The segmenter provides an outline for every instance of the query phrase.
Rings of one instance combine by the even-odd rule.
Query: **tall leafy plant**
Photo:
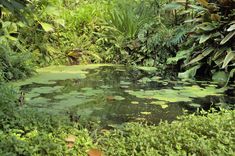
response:
[[[2,7],[6,8],[7,9],[17,17],[21,17],[19,18],[24,19],[24,16],[22,14],[22,10],[25,8],[26,4],[30,1],[24,0],[0,0],[0,14],[1,16],[3,11],[2,10],[3,8]]]
[[[112,61],[118,63],[127,63],[132,60],[130,55],[126,49],[129,42],[131,42],[136,39],[141,27],[146,23],[150,22],[152,17],[154,16],[153,11],[154,11],[151,6],[147,6],[145,2],[131,1],[115,1],[109,5],[107,9],[104,22],[104,26],[102,26],[102,31],[103,32],[99,33],[100,39],[99,41],[103,44],[106,51],[104,58],[107,61]]]
[[[100,61],[98,54],[99,48],[95,45],[96,37],[93,32],[99,29],[97,17],[99,16],[102,9],[102,7],[97,7],[97,5],[102,6],[99,2],[103,2],[101,0],[97,2],[91,0],[91,4],[87,3],[87,1],[66,1],[44,0],[40,1],[34,0],[32,5],[27,9],[34,10],[34,14],[29,18],[29,26],[28,26],[21,30],[21,34],[20,39],[28,48],[32,52],[34,59],[39,66],[43,66],[51,64],[65,64],[67,60],[68,53],[75,49],[80,49],[84,54],[79,62],[89,63],[90,62],[96,62]],[[29,37],[28,32],[30,32],[30,36]]]
[[[234,43],[235,33],[235,11],[234,13],[235,6],[235,2],[231,0],[218,1],[211,3],[206,0],[198,0],[198,5],[189,5],[191,9],[195,12],[195,18],[192,20],[194,27],[189,34],[188,40],[190,40],[191,49],[182,59],[185,59],[184,65],[187,70],[183,75],[183,77],[194,77],[197,73],[202,72],[208,75],[213,74],[215,79],[219,72],[223,72],[223,74],[219,74],[220,76],[223,75],[223,77],[232,77],[234,72],[235,55],[235,47]],[[180,51],[177,55],[182,57],[181,53],[185,53],[185,51]],[[188,74],[193,72],[195,74]]]
[[[21,9],[25,9],[26,1],[10,0],[7,1],[0,1],[1,7],[1,11],[2,15],[0,19],[0,65],[1,81],[7,80],[15,80],[23,78],[25,78],[33,73],[29,59],[30,58],[29,54],[31,54],[29,52],[19,40],[18,38],[19,34],[19,28],[24,26],[23,25],[16,17],[23,17],[23,10]]]

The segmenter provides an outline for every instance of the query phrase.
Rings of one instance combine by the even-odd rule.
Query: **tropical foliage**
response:
[[[188,70],[180,75],[182,76],[192,78],[197,74],[213,76],[213,79],[219,79],[218,76],[222,78],[227,79],[233,77],[234,70],[234,41],[233,43],[235,33],[234,28],[234,11],[235,3],[229,0],[223,1],[219,1],[212,3],[205,0],[198,0],[199,5],[190,5],[189,9],[193,11],[194,15],[193,14],[194,18],[186,21],[187,22],[192,22],[193,27],[188,34],[187,42],[185,44],[188,49],[183,48],[182,50],[178,52],[177,56],[168,60],[169,64],[181,60],[185,60],[183,66]]]
[[[235,155],[235,128],[235,110],[222,110],[218,107],[233,109],[234,86],[235,60],[235,0],[89,0],[0,0],[0,155],[84,155],[95,156],[103,154],[110,155],[228,155]],[[61,109],[65,106],[72,105],[74,101],[79,105],[87,105],[100,102],[113,103],[126,100],[137,108],[142,104],[145,110],[150,105],[164,111],[173,104],[177,107],[182,105],[186,107],[202,109],[197,102],[205,102],[198,97],[204,97],[212,100],[207,112],[201,110],[191,115],[185,115],[170,123],[161,122],[157,125],[150,125],[143,123],[130,123],[119,125],[111,125],[101,126],[101,121],[95,122],[91,120],[81,121],[77,113],[78,106],[71,107],[65,114]],[[130,69],[129,66],[139,66],[126,73],[128,82],[123,81],[122,68],[107,70],[118,78],[118,86],[112,76],[105,74],[99,75],[96,67],[89,66],[72,66],[82,64],[94,64],[96,63],[119,64],[125,65],[125,69]],[[61,104],[56,111],[60,113],[42,111],[28,107],[25,101],[32,104],[36,101],[39,107],[43,104],[51,104],[48,97],[59,99],[52,101]],[[25,86],[29,91],[27,95],[16,87],[12,87],[10,82],[28,78],[41,69],[42,73]],[[190,83],[181,79],[211,80],[219,82],[215,84],[208,83],[208,81]],[[142,111],[134,115],[139,117],[149,115],[153,112]],[[115,91],[110,88],[120,91],[120,95],[113,95]],[[47,68],[40,68],[52,65],[61,65]],[[35,89],[31,91],[28,85],[32,85]],[[88,72],[92,78],[86,80]],[[95,110],[105,113],[101,108]],[[101,85],[91,88],[92,84]],[[114,109],[110,103],[109,109]],[[78,103],[77,98],[83,99]],[[68,66],[64,70],[62,65]],[[225,99],[229,95],[232,99]],[[212,97],[213,94],[220,98]],[[118,114],[115,118],[121,118]],[[157,114],[154,118],[160,118]],[[111,87],[106,84],[112,83]],[[46,103],[41,102],[42,98]],[[166,79],[161,78],[166,75]],[[124,97],[123,93],[129,97]],[[68,91],[72,88],[73,92]],[[58,78],[56,82],[54,78]]]
[[[234,139],[235,135],[234,130],[235,112],[222,110],[222,112],[213,111],[209,113],[205,112],[201,112],[193,115],[181,117],[180,120],[173,123],[162,123],[158,126],[148,126],[144,124],[131,123],[112,130],[100,129],[94,129],[91,125],[87,125],[88,129],[81,126],[75,123],[75,124],[60,116],[52,115],[46,113],[34,111],[29,109],[19,109],[14,105],[15,93],[6,86],[0,86],[1,100],[0,106],[2,111],[2,105],[8,105],[8,113],[0,113],[1,120],[0,127],[0,155],[56,155],[60,154],[65,155],[85,155],[93,151],[109,155],[187,155],[191,154],[206,155],[233,155],[235,150],[234,147]],[[12,98],[9,100],[9,95]]]

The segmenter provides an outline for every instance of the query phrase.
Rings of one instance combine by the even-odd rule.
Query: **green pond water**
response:
[[[32,78],[22,82],[15,84],[21,90],[25,92],[25,109],[34,109],[51,113],[58,113],[66,116],[68,112],[78,115],[81,115],[80,120],[84,120],[98,122],[102,124],[118,124],[135,121],[140,122],[146,122],[156,124],[162,120],[166,120],[170,121],[175,120],[177,116],[182,114],[186,110],[189,112],[194,112],[199,108],[208,109],[212,106],[217,106],[230,107],[227,103],[233,105],[234,97],[223,93],[228,90],[220,87],[217,84],[208,82],[191,82],[176,80],[171,80],[158,76],[155,68],[137,67],[130,67],[107,65],[88,65],[84,66],[54,66],[38,70],[38,74]]]

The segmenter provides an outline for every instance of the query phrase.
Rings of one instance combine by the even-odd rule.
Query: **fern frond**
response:
[[[181,26],[182,27],[177,28],[174,32],[174,33],[171,38],[168,42],[167,44],[169,47],[172,46],[177,45],[183,43],[186,38],[187,34],[189,31],[189,29],[187,28],[185,28]]]

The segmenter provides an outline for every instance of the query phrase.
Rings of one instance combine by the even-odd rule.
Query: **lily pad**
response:
[[[137,101],[132,101],[131,104],[139,104],[139,102]]]
[[[120,86],[120,88],[126,89],[130,87],[128,86]]]
[[[136,68],[140,70],[146,71],[149,72],[156,72],[157,70],[157,68],[155,67],[149,67],[137,66]]]
[[[164,109],[168,107],[168,105],[166,101],[152,101],[150,104],[158,105],[162,107],[162,109]]]
[[[56,92],[59,92],[62,87],[63,89],[63,86],[57,86],[53,87],[41,87],[35,88],[31,90],[31,93],[37,93],[42,94],[43,93],[44,94]]]
[[[49,101],[49,99],[41,97],[39,97],[37,98],[31,99],[30,101],[30,105],[35,105],[33,106],[37,105],[44,106],[46,107],[50,102]]]
[[[221,93],[225,90],[221,89],[217,89],[213,86],[209,86],[205,88],[201,88],[200,86],[195,85],[193,86],[186,86],[182,87],[182,89],[179,88],[178,90],[166,89],[154,90],[136,91],[129,91],[128,93],[139,98],[151,99],[155,99],[161,101],[174,102],[178,102],[183,101],[188,102],[192,101],[192,98],[198,98],[205,97],[211,95],[216,96],[221,95]]]
[[[121,96],[114,96],[113,98],[116,100],[121,101],[119,100],[124,100],[125,98]]]
[[[195,108],[200,108],[201,106],[201,105],[196,103],[192,103],[188,105]]]
[[[103,89],[109,89],[113,87],[107,85],[103,85],[99,87]]]
[[[98,68],[102,66],[113,66],[111,65],[100,64],[96,64],[94,65],[87,65],[69,66],[52,66],[44,68],[42,68],[37,70],[37,75],[33,76],[33,77],[23,81],[20,81],[13,83],[12,84],[17,87],[17,86],[21,86],[27,84],[35,83],[48,84],[53,84],[56,82],[52,82],[57,80],[76,79],[82,79],[86,78],[86,74],[88,74],[88,72],[84,70],[90,69],[94,69]]]
[[[139,112],[143,115],[150,115],[152,113],[150,112]]]
[[[153,81],[159,81],[161,78],[162,77],[156,76],[155,76],[150,79]]]
[[[120,85],[126,85],[124,86],[129,85],[132,83],[130,82],[122,81],[121,80]]]
[[[149,78],[147,77],[145,77],[139,80],[138,81],[138,82],[143,83],[147,83],[153,81]]]

